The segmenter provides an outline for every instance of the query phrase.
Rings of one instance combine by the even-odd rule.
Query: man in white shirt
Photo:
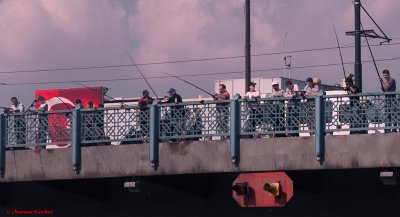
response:
[[[260,122],[259,121],[256,115],[262,111],[257,111],[259,110],[259,106],[257,101],[247,102],[249,114],[249,116],[248,120],[245,125],[247,125],[245,127],[249,133],[250,132],[255,133],[256,127],[256,122]],[[256,99],[261,97],[260,91],[256,90],[256,83],[254,82],[250,82],[249,90],[244,97],[244,99]]]
[[[273,119],[272,123],[274,131],[280,131],[280,133],[275,133],[274,137],[282,137],[286,136],[286,134],[281,132],[285,132],[285,121],[284,106],[285,108],[284,100],[276,100],[275,102],[274,100],[270,108],[270,111],[273,117]],[[282,97],[284,96],[284,93],[282,89],[280,89],[278,81],[273,81],[272,84],[272,91],[270,95],[271,98]]]
[[[15,114],[15,115],[10,116],[13,117],[15,122],[14,129],[16,144],[25,144],[26,142],[26,124],[25,119],[23,114],[25,110],[23,104],[19,102],[17,98],[12,96],[11,101],[12,104],[9,110],[9,112]]]
[[[287,88],[286,87],[285,97],[289,97],[287,98],[291,99],[297,96],[300,90],[299,91],[299,86],[297,84],[293,84],[291,80],[287,80],[285,83]]]
[[[287,104],[287,130],[290,131],[298,131],[299,127],[299,122],[300,122],[298,117],[299,112],[299,108],[298,104],[300,100],[301,99],[295,98],[299,96],[299,88],[297,84],[293,84],[292,80],[287,80],[285,83],[287,88],[286,89],[285,96],[289,98],[289,100]],[[298,137],[300,133],[296,132],[290,132],[289,131],[288,136],[294,137]]]
[[[245,93],[244,99],[253,99],[260,98],[260,94],[261,95],[259,91],[255,89],[256,83],[254,82],[250,82],[249,90],[250,89],[246,94]]]
[[[314,131],[315,131],[315,100],[313,99],[307,99],[306,108],[305,108],[307,112],[306,114],[307,118],[306,120],[308,127],[309,125],[309,130]],[[306,85],[304,89],[306,97],[307,96],[314,96],[318,95],[319,89],[318,85],[316,84],[314,84],[313,79],[309,77],[309,78],[306,79]],[[310,135],[314,135],[314,132],[310,132]]]

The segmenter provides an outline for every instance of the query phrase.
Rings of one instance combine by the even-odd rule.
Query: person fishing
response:
[[[9,113],[15,114],[14,117],[15,124],[14,131],[16,140],[16,144],[25,144],[26,142],[26,127],[25,116],[22,114],[26,111],[25,110],[24,106],[15,96],[11,98],[11,102],[12,104],[10,108],[8,110]]]
[[[361,131],[356,131],[352,129],[357,128],[363,127],[364,117],[363,119],[360,115],[361,110],[362,110],[360,102],[360,97],[358,96],[353,96],[353,94],[355,94],[360,93],[360,92],[359,88],[355,85],[353,81],[352,76],[348,76],[345,80],[345,91],[350,95],[349,98],[349,104],[350,120],[349,118],[350,126],[350,134],[361,134],[365,132]]]
[[[396,128],[398,124],[397,125],[396,114],[396,96],[395,94],[385,95],[385,128],[384,132],[386,133],[393,132],[397,132]],[[384,69],[382,73],[383,78],[384,79],[380,78],[379,79],[381,83],[383,92],[392,92],[396,91],[396,83],[395,79],[392,78],[388,69]]]
[[[39,95],[37,98],[37,100],[39,103],[39,107],[36,108],[36,112],[38,112],[38,123],[39,121],[38,128],[38,143],[45,143],[47,142],[48,126],[49,122],[48,118],[48,114],[46,113],[48,110],[48,105],[43,96]]]
[[[247,103],[249,115],[248,120],[246,125],[247,125],[248,132],[250,132],[255,133],[256,129],[257,119],[257,113],[259,113],[257,110],[259,109],[259,105],[257,101],[252,101]],[[256,90],[256,82],[250,82],[249,86],[249,90],[244,97],[244,99],[256,99],[261,98],[261,96],[260,91]]]
[[[170,107],[170,111],[169,115],[165,116],[168,117],[164,120],[167,124],[167,129],[166,135],[169,136],[173,136],[176,134],[182,135],[183,133],[183,129],[182,123],[184,123],[185,119],[185,113],[184,106],[180,105],[171,105]],[[178,104],[182,102],[182,97],[178,94],[174,88],[171,88],[166,92],[170,95],[164,97],[165,103],[169,103],[171,104],[173,103]],[[176,141],[174,138],[172,141]]]
[[[280,133],[279,133],[275,133],[274,137],[285,137],[286,135],[285,133],[281,133],[282,131],[285,131],[285,112],[284,114],[285,106],[284,101],[278,100],[274,100],[273,102],[272,100],[271,110],[270,110],[272,114],[272,123],[274,131],[281,131]],[[272,91],[270,95],[270,98],[284,97],[284,92],[279,86],[279,85],[278,81],[273,81],[271,85],[272,85]]]
[[[216,105],[217,115],[216,119],[217,123],[217,133],[225,134],[228,132],[229,126],[229,102],[221,103],[216,102]],[[224,84],[219,84],[219,92],[214,94],[214,100],[219,101],[224,100],[228,100],[230,99],[230,95],[228,91],[226,89],[226,85]],[[226,139],[226,136],[221,136],[221,139]]]
[[[298,105],[300,101],[298,97],[299,92],[300,90],[297,84],[292,84],[294,83],[290,79],[285,82],[286,86],[285,97],[286,97],[290,98],[287,104],[287,116],[286,114],[287,122],[287,130],[289,131],[288,135],[290,137],[298,137],[300,133],[291,133],[290,131],[298,131],[300,122],[298,116],[299,118],[299,110]]]
[[[140,110],[139,117],[140,123],[140,127],[141,135],[144,136],[149,134],[149,120],[150,116],[149,109],[149,104],[150,106],[153,102],[154,100],[151,96],[150,98],[149,91],[147,90],[143,90],[142,95],[143,96],[139,99],[138,104]]]

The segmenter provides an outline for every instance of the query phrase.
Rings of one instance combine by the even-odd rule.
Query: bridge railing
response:
[[[225,100],[223,101],[210,101],[192,102],[161,104],[158,105],[159,109],[160,121],[159,133],[160,139],[165,141],[181,139],[190,140],[198,140],[201,138],[211,138],[215,136],[225,137],[229,135],[230,131],[230,100]]]
[[[400,92],[390,93],[369,93],[353,95],[323,95],[325,119],[325,127],[322,127],[327,134],[359,133],[388,132],[398,130],[400,119]],[[314,134],[317,125],[316,102],[316,97],[290,99],[282,97],[283,98],[269,98],[253,100],[237,100],[240,106],[240,135],[244,137],[264,135],[271,136],[293,136]],[[222,139],[230,136],[231,128],[231,104],[232,100],[212,101],[156,104],[159,118],[158,138],[162,141],[212,139]],[[80,137],[82,145],[99,144],[126,144],[144,142],[148,141],[150,136],[150,112],[149,107],[141,108],[137,106],[125,106],[94,109],[80,109],[81,116]],[[71,143],[73,114],[70,110],[33,113],[29,111],[24,113],[5,114],[5,141],[6,147],[19,147],[53,145],[63,146]]]
[[[62,146],[71,142],[71,119],[70,117],[72,113],[69,111],[61,111],[39,112],[28,111],[23,113],[5,114],[5,146],[8,148],[19,148],[28,147],[32,148],[47,145],[58,145]]]
[[[352,134],[362,134],[371,133],[379,131],[388,132],[395,132],[400,128],[398,124],[400,121],[400,92],[393,92],[389,93],[368,93],[348,95],[324,95],[325,107],[326,133],[330,133],[348,131]]]
[[[301,133],[308,133],[312,134],[315,133],[315,97],[289,99],[284,97],[278,98],[269,98],[246,100],[240,100],[241,110],[240,118],[241,120],[241,135],[248,135],[256,137],[260,135],[266,135],[278,137],[289,135],[290,136],[297,136]]]

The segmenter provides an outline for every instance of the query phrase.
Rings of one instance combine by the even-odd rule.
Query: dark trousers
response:
[[[38,143],[45,143],[47,142],[48,124],[48,118],[47,114],[40,114],[42,115],[38,115],[39,121],[38,119],[39,124],[38,129]]]
[[[392,129],[385,129],[385,132],[389,132],[391,131],[395,132],[396,131],[395,127],[397,127],[397,119],[396,109],[395,105],[396,105],[395,99],[396,101],[396,96],[394,95],[386,95],[385,98],[385,127],[388,127]]]
[[[23,116],[16,116],[14,117],[15,125],[15,129],[14,127],[16,142],[16,144],[26,144],[26,123]]]
[[[298,103],[296,102],[289,102],[287,106],[287,130],[290,131],[298,131],[299,129],[299,120]],[[288,136],[297,137],[299,136],[299,133],[288,133]]]

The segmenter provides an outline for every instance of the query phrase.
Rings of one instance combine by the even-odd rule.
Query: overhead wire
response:
[[[64,71],[87,70],[100,69],[115,68],[119,68],[137,66],[145,66],[154,65],[171,64],[182,63],[197,62],[208,61],[221,60],[242,58],[246,56],[241,55],[239,56],[235,56],[217,57],[209,58],[191,59],[171,61],[151,62],[147,63],[127,64],[108,65],[98,66],[76,67],[60,68],[40,69],[24,70],[20,70],[0,71],[0,74],[5,74],[26,73],[46,72],[59,71]],[[321,51],[337,49],[337,45],[333,47],[329,47],[308,49],[288,51],[285,53],[301,53],[317,51]],[[262,53],[250,55],[253,57],[266,56],[285,54],[284,52],[273,52],[269,53]],[[371,47],[380,46],[389,46],[400,45],[400,41],[399,43],[383,44],[382,45],[378,44],[370,45]],[[351,46],[353,43],[346,45],[340,47],[342,48],[352,48],[355,46]],[[392,39],[398,39],[397,37]],[[361,47],[367,47],[366,45]]]
[[[9,83],[2,83],[0,86],[29,85],[57,84],[72,84],[81,83],[104,82],[125,81],[140,80],[144,79],[141,77],[135,77],[131,78],[126,78],[104,79],[83,80],[65,81],[60,81],[38,82],[31,82]],[[191,77],[210,76],[230,74],[238,74],[246,72],[244,71],[232,71],[228,72],[220,72],[196,74],[184,74],[178,76],[180,77]],[[296,69],[317,68],[322,67],[337,66],[343,63],[328,63],[326,64],[310,65],[293,67],[291,68]],[[260,69],[252,70],[252,72],[259,72],[257,73],[263,72],[283,70],[283,68],[278,68]],[[380,62],[389,61],[400,60],[400,57],[393,57],[391,58],[379,59],[374,61]],[[171,78],[168,76],[151,76],[146,79],[160,79]],[[342,64],[346,65],[350,64],[354,64],[354,62],[346,62]],[[371,60],[361,61],[364,63],[374,62]]]

